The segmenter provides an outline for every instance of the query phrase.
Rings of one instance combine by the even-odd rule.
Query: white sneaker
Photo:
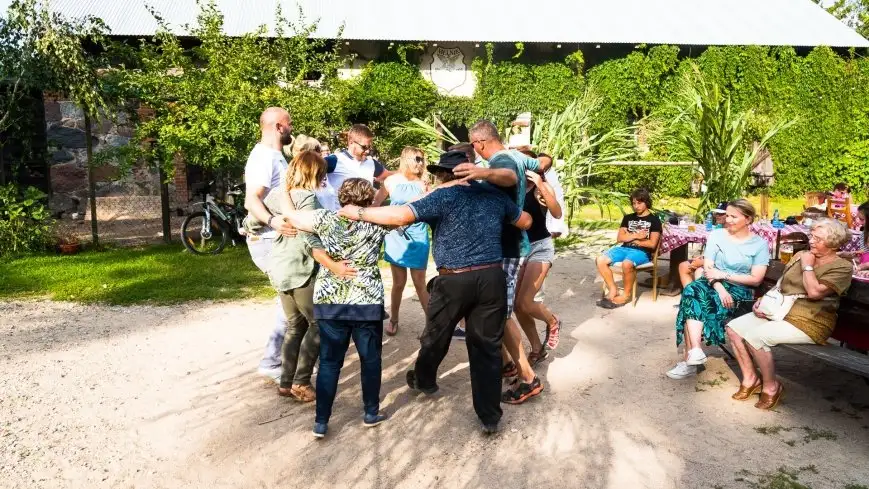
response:
[[[687,365],[692,366],[701,365],[706,363],[707,359],[706,355],[701,348],[694,348],[688,351]]]
[[[670,378],[675,380],[679,380],[684,379],[697,374],[697,367],[692,365],[688,365],[686,362],[682,361],[677,363],[675,367],[665,373]]]
[[[257,371],[259,375],[264,376],[279,385],[282,373],[282,368],[280,365],[279,367],[267,368],[259,367]]]

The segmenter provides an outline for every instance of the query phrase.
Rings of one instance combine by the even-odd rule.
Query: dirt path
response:
[[[798,472],[799,481],[813,488],[843,488],[850,483],[869,484],[869,389],[862,379],[788,352],[776,352],[788,393],[777,412],[766,413],[729,399],[739,383],[733,369],[715,350],[706,371],[695,380],[669,381],[662,373],[675,362],[673,297],[652,303],[647,292],[636,309],[600,310],[593,305],[597,290],[590,261],[574,256],[560,259],[548,284],[548,303],[565,319],[566,330],[555,356],[540,368],[548,389],[539,398],[522,406],[506,406],[501,433],[489,439],[481,435],[471,406],[466,350],[456,341],[441,370],[440,393],[432,398],[411,394],[403,382],[405,370],[414,359],[423,322],[419,303],[405,299],[401,333],[384,344],[383,408],[392,418],[376,429],[362,428],[358,362],[352,348],[347,358],[328,438],[318,442],[310,436],[314,407],[285,400],[253,373],[271,324],[273,306],[270,302],[199,303],[173,307],[96,307],[44,302],[0,303],[0,488],[269,488],[273,487],[434,488],[655,488],[748,487],[766,473],[784,479],[779,467]]]

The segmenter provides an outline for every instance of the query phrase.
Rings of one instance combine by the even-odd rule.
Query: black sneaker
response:
[[[483,423],[481,428],[484,435],[491,435],[495,434],[499,431],[499,427],[498,423],[491,424],[487,424]]]
[[[417,386],[417,381],[414,370],[408,370],[406,376],[406,380],[407,384],[411,389],[420,391],[425,394],[430,395],[436,393],[440,388],[436,385],[429,388],[425,388]]]
[[[509,389],[502,393],[501,402],[512,404],[520,404],[537,395],[543,391],[543,384],[536,375],[534,379],[531,383],[520,382],[518,386],[513,389]]]

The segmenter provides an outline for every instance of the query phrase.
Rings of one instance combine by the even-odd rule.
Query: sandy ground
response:
[[[672,381],[662,375],[676,360],[673,326],[675,298],[663,297],[653,304],[647,291],[636,308],[602,311],[593,305],[598,291],[590,261],[573,255],[559,260],[547,285],[549,305],[566,320],[561,346],[539,369],[547,391],[524,406],[505,406],[501,433],[489,438],[481,435],[471,405],[465,344],[456,342],[441,369],[440,392],[431,398],[409,392],[403,374],[414,359],[423,322],[419,303],[406,294],[400,335],[384,344],[382,407],[392,418],[374,430],[362,427],[358,360],[350,347],[327,439],[312,439],[313,407],[284,399],[254,373],[275,309],[270,302],[196,303],[173,307],[112,307],[43,302],[0,303],[0,488],[269,488],[274,487],[443,488],[656,488],[747,487],[781,467],[800,472],[799,481],[815,488],[843,488],[850,483],[869,484],[869,387],[862,379],[789,352],[776,352],[788,394],[776,412],[764,412],[729,398],[739,384],[733,368],[714,349],[706,371],[694,380]],[[757,432],[761,427],[773,427],[774,434]]]

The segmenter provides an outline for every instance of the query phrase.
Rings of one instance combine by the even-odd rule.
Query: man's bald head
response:
[[[279,142],[281,146],[289,144],[292,140],[292,124],[290,115],[288,111],[280,107],[269,107],[261,114],[259,123],[263,142],[273,140]]]

